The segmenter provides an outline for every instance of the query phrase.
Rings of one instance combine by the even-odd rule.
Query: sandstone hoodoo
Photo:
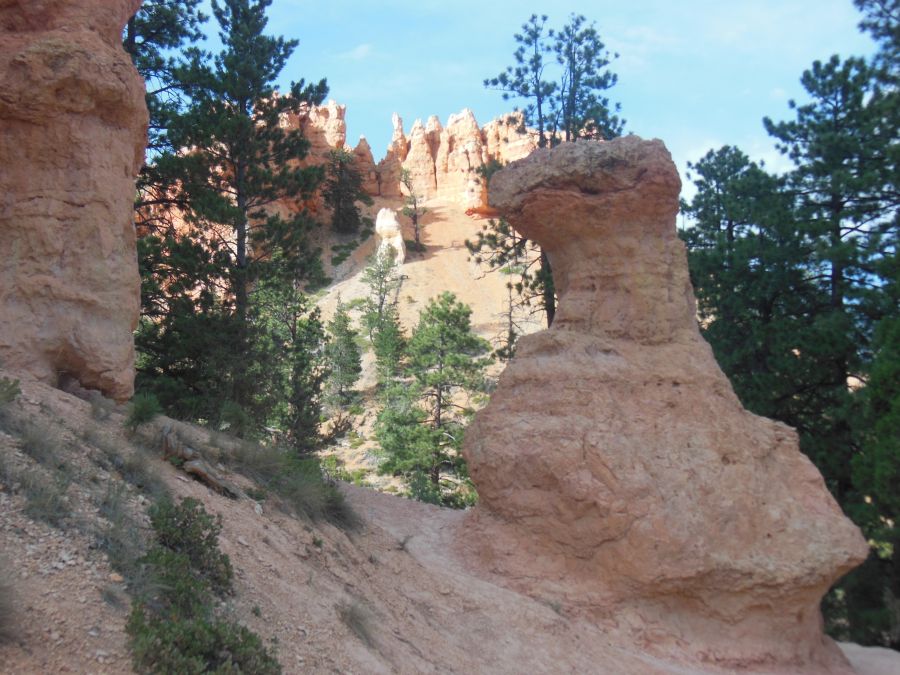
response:
[[[139,286],[132,215],[134,178],[143,158],[147,121],[143,83],[121,46],[121,28],[139,6],[141,0],[14,0],[0,3],[0,233],[0,358],[7,369],[54,383],[64,374],[120,400],[132,396],[134,372],[133,332],[138,318]]]
[[[818,603],[831,584],[865,557],[868,549],[858,529],[842,514],[811,462],[800,451],[792,428],[745,412],[698,330],[684,249],[674,229],[681,180],[663,143],[630,136],[609,142],[578,142],[538,151],[494,175],[488,199],[524,235],[540,243],[551,259],[560,303],[551,329],[521,338],[516,357],[502,375],[498,388],[467,432],[465,454],[481,500],[467,521],[463,546],[472,563],[504,584],[591,615],[656,653],[732,666],[757,666],[779,672],[852,672],[822,629]]]
[[[395,265],[399,266],[403,264],[406,253],[405,244],[402,234],[402,230],[395,211],[389,208],[381,208],[377,214],[375,227],[379,240],[379,246],[377,252],[378,257],[393,256]]]

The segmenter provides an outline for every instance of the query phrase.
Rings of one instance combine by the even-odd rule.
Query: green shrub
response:
[[[146,452],[142,448],[138,448],[120,458],[122,463],[116,465],[124,480],[146,493],[158,499],[162,498],[166,495],[168,490],[166,484],[159,475],[152,467]]]
[[[215,600],[210,582],[191,562],[189,556],[155,545],[139,560],[140,568],[134,584],[139,602],[151,608],[155,613],[171,617],[189,617],[207,615],[212,611]]]
[[[165,498],[150,508],[149,514],[156,541],[159,546],[187,557],[192,568],[209,583],[212,590],[221,595],[230,592],[232,588],[233,572],[229,557],[218,549],[218,537],[222,528],[221,516],[213,516],[206,512],[201,503],[192,498],[185,498],[177,505]]]
[[[134,396],[129,407],[124,424],[129,431],[133,433],[142,425],[151,421],[162,412],[160,404],[156,397],[152,394],[148,393],[139,393]]]
[[[282,672],[277,660],[266,649],[259,637],[243,626],[208,616],[182,617],[164,617],[150,613],[144,605],[136,604],[133,609],[126,628],[129,635],[135,670],[144,673],[191,675],[205,673],[228,675],[243,673],[250,675],[276,675]]]
[[[123,452],[123,444],[120,438],[113,438],[100,427],[95,425],[89,425],[81,434],[84,441],[99,450],[102,458],[97,464],[105,468],[117,470],[125,481],[155,498],[161,498],[167,494],[167,486],[158,473],[153,470],[147,451],[141,447]]]
[[[351,482],[351,476],[345,467],[345,462],[336,455],[328,455],[320,457],[320,466],[327,476],[334,479],[347,482]]]
[[[324,478],[317,459],[295,459],[289,462],[287,469],[273,484],[273,489],[300,515],[304,515],[315,521],[325,520],[345,529],[353,529],[359,526],[358,518],[340,492],[336,485]]]
[[[135,670],[142,673],[174,673],[190,675],[203,673],[269,675],[282,673],[276,658],[267,651],[259,637],[244,627],[217,615],[214,591],[220,594],[231,589],[232,571],[229,558],[218,549],[218,536],[221,530],[221,518],[210,516],[198,501],[186,497],[177,505],[165,500],[151,507],[149,512],[157,543],[140,559],[140,574],[133,585],[137,590],[135,602],[126,627]]]
[[[222,452],[221,457],[222,462],[264,487],[268,486],[278,479],[285,469],[288,460],[286,453],[279,448],[271,446],[266,446],[241,440],[231,448]]]
[[[14,380],[6,377],[0,377],[0,408],[12,402],[20,395],[21,391],[18,379]]]

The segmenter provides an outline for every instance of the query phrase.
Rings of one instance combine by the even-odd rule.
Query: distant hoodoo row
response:
[[[393,115],[393,136],[384,158],[376,165],[371,148],[364,136],[352,150],[357,168],[363,177],[364,190],[371,196],[401,197],[405,192],[401,179],[403,170],[408,171],[413,191],[423,199],[440,198],[459,204],[465,209],[481,210],[488,204],[485,183],[477,170],[494,159],[504,164],[525,157],[538,146],[535,133],[521,131],[520,117],[510,115],[496,119],[480,128],[471,109],[465,110],[449,117],[446,128],[442,126],[437,116],[431,116],[425,124],[416,119],[407,137],[399,115]],[[346,147],[346,107],[330,100],[326,105],[312,107],[297,116],[290,116],[288,124],[301,129],[312,146],[305,164],[323,163],[331,150]]]

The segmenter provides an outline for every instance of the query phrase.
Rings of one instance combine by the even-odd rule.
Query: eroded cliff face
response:
[[[0,359],[9,370],[54,384],[64,375],[121,400],[132,396],[134,373],[133,331],[139,317],[139,285],[132,214],[135,176],[143,160],[147,122],[143,83],[121,46],[121,28],[139,6],[141,0],[0,0],[0,261]]]
[[[463,531],[463,548],[474,566],[522,591],[587,612],[657,653],[678,654],[728,667],[771,666],[772,671],[850,672],[844,660],[822,631],[818,602],[834,581],[865,558],[868,549],[858,529],[841,512],[812,463],[801,452],[793,429],[745,411],[698,331],[684,248],[674,228],[681,180],[663,143],[630,137],[607,142],[566,143],[552,150],[541,150],[493,175],[489,202],[522,234],[539,243],[550,256],[560,304],[551,329],[523,337],[488,406],[478,413],[466,436],[465,455],[481,499]]]

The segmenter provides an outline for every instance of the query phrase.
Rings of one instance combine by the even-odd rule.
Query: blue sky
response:
[[[482,124],[512,108],[512,104],[481,85],[484,78],[496,75],[513,62],[514,34],[532,12],[549,14],[550,25],[561,26],[573,11],[593,20],[609,49],[621,55],[611,66],[620,78],[609,97],[621,103],[627,131],[664,140],[682,171],[686,161],[698,159],[710,148],[732,143],[776,170],[789,166],[776,152],[760,121],[767,115],[777,120],[791,117],[787,99],[803,99],[799,76],[816,59],[872,53],[872,42],[856,28],[860,16],[850,0],[637,0],[626,2],[559,0],[540,4],[479,0],[389,0],[374,2],[343,0],[275,0],[270,10],[269,31],[301,41],[284,73],[284,80],[327,78],[331,97],[347,106],[348,140],[353,145],[363,133],[371,144],[377,160],[383,155],[391,135],[391,113],[400,113],[407,133],[414,119],[437,114],[444,123],[448,115],[469,106]]]

